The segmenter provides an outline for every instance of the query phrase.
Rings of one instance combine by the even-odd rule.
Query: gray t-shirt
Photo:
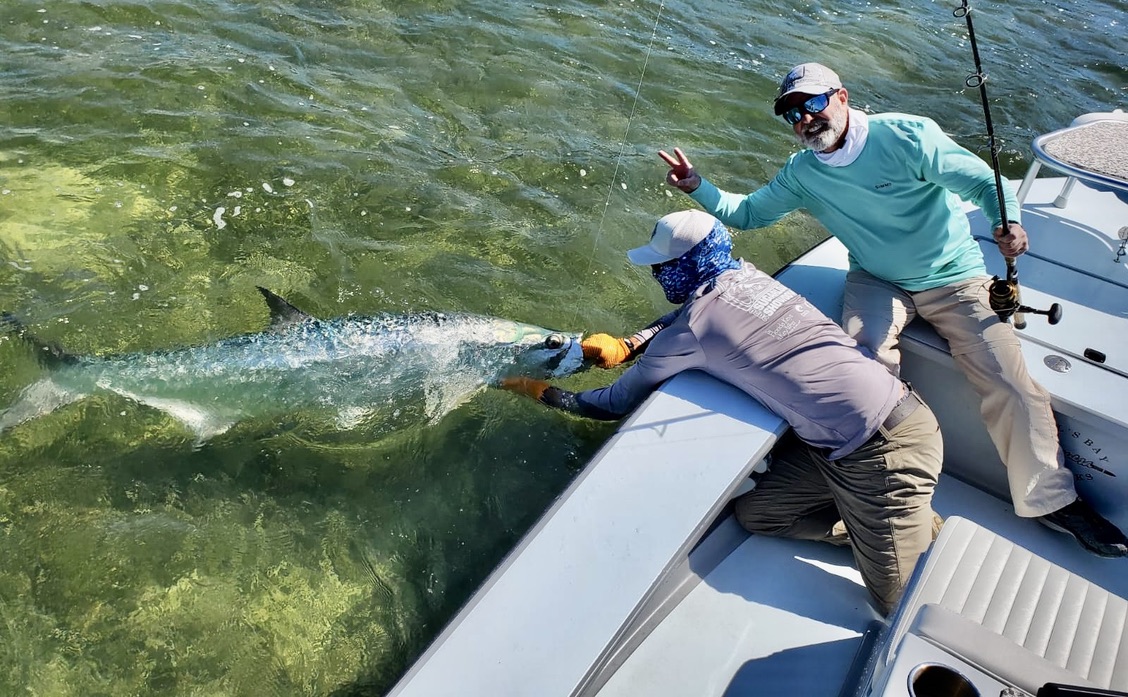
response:
[[[700,288],[680,309],[650,326],[659,329],[634,364],[612,385],[577,394],[580,404],[621,416],[634,409],[665,380],[685,370],[698,369],[742,390],[787,421],[802,440],[813,446],[830,450],[829,460],[845,456],[870,439],[903,394],[901,382],[859,348],[844,331],[801,296],[745,261],[740,268],[725,272]]]

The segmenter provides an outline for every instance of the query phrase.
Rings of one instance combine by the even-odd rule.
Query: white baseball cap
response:
[[[718,221],[714,216],[699,210],[688,210],[673,213],[665,216],[658,221],[652,233],[649,244],[628,251],[627,256],[632,263],[638,265],[651,265],[664,263],[682,257],[708,236]]]

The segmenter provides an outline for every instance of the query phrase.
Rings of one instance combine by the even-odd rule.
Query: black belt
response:
[[[882,427],[887,431],[893,430],[917,409],[923,402],[911,386],[905,383],[905,394],[895,406],[882,423]]]

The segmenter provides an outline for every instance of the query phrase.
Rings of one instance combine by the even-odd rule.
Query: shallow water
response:
[[[986,154],[979,94],[962,86],[972,62],[964,25],[948,2],[582,2],[515,4],[491,0],[59,1],[5,0],[0,13],[0,308],[22,317],[36,334],[73,352],[102,355],[180,348],[262,330],[269,316],[255,285],[267,286],[319,317],[432,310],[490,315],[562,330],[627,332],[669,309],[647,272],[629,266],[622,251],[643,241],[656,217],[691,204],[665,187],[656,149],[681,146],[705,174],[732,191],[762,184],[794,148],[786,127],[770,113],[775,83],[791,64],[814,58],[839,67],[856,107],[929,114],[964,144]],[[612,427],[547,411],[504,393],[486,389],[437,421],[407,418],[393,433],[299,408],[245,421],[203,445],[168,415],[112,394],[91,397],[0,436],[0,694],[101,695],[381,695],[608,436]],[[1065,125],[1078,113],[1126,106],[1128,81],[1120,0],[977,3],[975,19],[1005,174],[1021,176],[1032,136]],[[765,231],[738,236],[737,252],[771,271],[822,237],[818,225],[796,214]],[[1,341],[0,407],[43,374],[27,345]],[[614,375],[596,369],[564,380],[572,389],[602,384]]]

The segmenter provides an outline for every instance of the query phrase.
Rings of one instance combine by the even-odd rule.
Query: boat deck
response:
[[[751,535],[686,597],[597,693],[601,697],[638,696],[774,696],[833,697],[839,694],[866,631],[878,617],[868,604],[868,596],[848,550],[823,544]],[[1033,521],[1016,518],[1010,504],[944,474],[935,494],[934,507],[943,517],[963,516],[1120,596],[1128,598],[1128,578],[1123,560],[1104,559],[1085,553],[1072,540]]]

